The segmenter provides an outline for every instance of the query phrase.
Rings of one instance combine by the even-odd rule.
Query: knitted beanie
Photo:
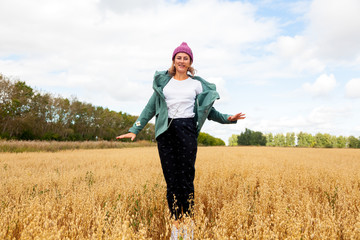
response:
[[[193,55],[192,51],[189,47],[186,42],[183,42],[182,44],[175,49],[172,56],[172,60],[174,60],[176,54],[181,52],[184,53],[188,54],[190,56],[192,63],[193,61]]]

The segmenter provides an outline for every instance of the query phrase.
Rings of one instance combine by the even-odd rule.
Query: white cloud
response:
[[[353,79],[352,79],[347,83],[345,87],[346,93],[346,97],[353,98],[360,98],[360,78],[355,78]]]
[[[280,36],[275,43],[273,43],[268,46],[268,50],[272,51],[284,61],[284,64],[290,64],[290,68],[298,72],[306,71],[315,72],[322,72],[325,66],[316,56],[316,48],[310,44],[304,36],[298,36],[293,37],[287,36]]]
[[[336,86],[336,80],[333,74],[328,75],[324,74],[322,74],[322,75],[318,77],[314,83],[306,83],[303,85],[303,89],[308,92],[312,95],[317,97],[320,96],[327,96]]]
[[[256,1],[190,0],[186,1],[170,0],[138,1],[112,0],[1,0],[0,27],[1,31],[0,46],[0,72],[5,75],[15,75],[30,85],[42,90],[67,96],[76,95],[80,100],[103,106],[109,106],[114,110],[139,114],[151,94],[152,78],[155,70],[165,70],[170,66],[172,50],[185,40],[194,51],[194,66],[202,77],[217,84],[222,99],[214,106],[229,112],[236,111],[239,106],[236,98],[229,99],[231,94],[242,96],[241,105],[249,118],[235,125],[206,124],[204,130],[217,137],[227,138],[245,128],[267,132],[284,132],[296,129],[309,131],[324,126],[336,126],[329,115],[317,105],[333,98],[307,98],[303,96],[303,89],[314,96],[326,96],[338,85],[344,85],[342,73],[356,75],[360,69],[360,23],[358,11],[360,2],[356,0],[335,1],[331,0],[295,1]],[[292,102],[303,109],[317,109],[308,114],[291,113],[292,106],[283,106],[281,102]],[[351,80],[346,87],[346,97],[359,97],[356,85],[357,80]],[[250,111],[257,103],[264,108],[256,113]],[[303,79],[311,79],[314,74],[320,77],[305,84]],[[336,73],[336,78],[332,75],[320,74],[328,71]],[[303,25],[303,16],[307,19],[305,29],[300,29]],[[302,91],[294,92],[298,85],[303,85]],[[334,101],[344,103],[343,99],[334,97]],[[266,9],[272,10],[262,15]],[[304,98],[297,102],[299,96]],[[301,16],[309,9],[309,13]],[[281,16],[284,11],[287,16]]]
[[[220,98],[217,102],[217,104],[220,104],[228,101],[229,100],[228,98],[229,94],[226,88],[225,84],[226,84],[224,79],[220,77],[211,77],[207,78],[207,82],[208,81],[215,84],[216,85],[216,89],[218,92],[220,96]]]
[[[300,0],[301,1],[297,1],[291,2],[293,1],[285,2],[289,4],[290,9],[293,14],[301,14],[301,15],[305,14],[309,11],[310,3],[311,3],[310,1],[306,1]]]
[[[360,14],[357,13],[360,8],[360,1],[356,0],[346,0],[342,1],[334,0],[313,0],[308,8],[307,3],[299,2],[293,6],[304,4],[309,11],[305,13],[307,25],[303,31],[294,36],[279,36],[276,41],[269,44],[265,49],[273,54],[277,59],[281,73],[288,69],[296,73],[319,73],[324,71],[327,66],[342,66],[357,67],[360,57]]]
[[[308,116],[307,120],[308,118],[309,123],[314,124],[322,125],[328,123],[330,118],[331,119],[334,120],[335,118],[340,116],[339,114],[342,112],[344,112],[344,109],[337,109],[333,107],[325,106],[321,106],[313,109]]]
[[[114,97],[114,102],[123,99],[123,101],[136,100],[141,94],[129,94],[134,91],[143,91],[147,87],[151,88],[152,77],[155,70],[166,70],[171,62],[170,57],[174,48],[184,41],[188,42],[194,53],[194,67],[201,69],[200,75],[206,72],[207,76],[218,78],[219,74],[231,73],[230,69],[234,69],[239,58],[239,49],[243,49],[250,44],[271,38],[277,32],[276,23],[271,19],[256,19],[254,6],[246,3],[209,0],[205,5],[203,1],[193,0],[182,3],[171,1],[159,0],[150,6],[147,1],[122,1],[98,0],[58,1],[54,0],[37,3],[33,1],[6,0],[0,2],[2,36],[0,40],[0,69],[4,75],[16,75],[31,85],[43,88],[56,86],[60,89],[72,87],[75,96],[83,90],[92,91],[96,88],[97,92],[105,92]],[[9,62],[7,59],[14,54],[19,56],[19,60]],[[115,98],[114,89],[120,89]],[[77,96],[82,100],[82,96]]]
[[[338,61],[341,60],[353,61],[360,53],[360,16],[359,12],[360,6],[360,1],[356,0],[314,0],[311,5],[310,10],[308,14],[309,24],[306,34],[309,38],[309,40],[314,42],[315,45],[319,47],[318,54],[324,58]]]
[[[301,131],[314,134],[319,132],[324,133],[328,133],[337,135],[344,134],[344,130],[346,127],[339,125],[339,123],[343,124],[345,120],[352,117],[354,109],[350,106],[343,106],[341,105],[329,106],[324,105],[322,106],[315,107],[307,111],[298,112],[296,116],[287,116],[287,113],[281,116],[277,116],[273,118],[267,118],[264,116],[252,117],[253,112],[249,114],[247,120],[240,124],[239,126],[236,125],[228,127],[233,130],[233,133],[239,134],[241,132],[234,130],[244,126],[247,128],[265,133],[280,133],[293,132],[297,133]],[[227,136],[231,136],[231,131],[229,131]]]
[[[112,11],[120,14],[132,12],[138,10],[144,9],[155,8],[159,6],[159,5],[165,1],[161,0],[154,0],[150,1],[146,0],[134,0],[130,1],[126,0],[100,0],[99,3],[98,3],[101,9]]]

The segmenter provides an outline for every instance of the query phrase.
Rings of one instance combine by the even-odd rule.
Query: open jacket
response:
[[[138,134],[153,117],[156,116],[155,125],[155,139],[169,128],[168,118],[168,113],[167,106],[163,92],[163,89],[172,77],[168,73],[167,71],[157,71],[154,76],[153,86],[154,92],[140,115],[129,131],[133,133]],[[197,76],[191,77],[194,79],[200,81],[202,85],[203,92],[197,95],[195,102],[194,111],[197,124],[197,133],[198,135],[206,119],[212,120],[223,124],[231,123],[235,123],[238,121],[230,121],[226,119],[231,115],[219,113],[213,106],[215,100],[221,98],[216,90],[215,84],[210,83]]]

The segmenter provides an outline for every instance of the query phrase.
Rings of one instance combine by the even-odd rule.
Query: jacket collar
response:
[[[154,76],[153,87],[154,91],[156,91],[161,97],[165,98],[163,93],[163,89],[168,82],[170,81],[171,77],[168,73],[168,71],[156,71]]]
[[[192,77],[192,78],[197,80],[201,82],[202,83],[203,91],[203,92],[210,91],[216,91],[216,85],[207,81],[202,78],[198,76],[196,76]]]

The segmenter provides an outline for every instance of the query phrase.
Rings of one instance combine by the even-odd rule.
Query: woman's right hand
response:
[[[118,136],[115,138],[117,139],[130,138],[132,142],[135,138],[136,136],[137,135],[131,132],[129,132],[129,133]]]

